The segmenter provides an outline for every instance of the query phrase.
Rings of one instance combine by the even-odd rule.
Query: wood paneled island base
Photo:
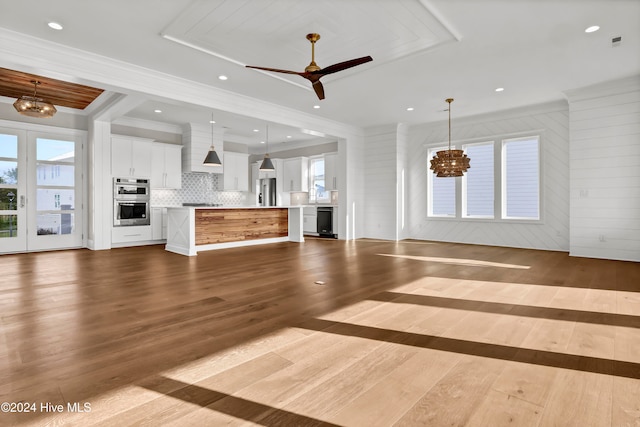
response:
[[[303,242],[302,219],[302,207],[257,207],[235,208],[213,207],[183,207],[179,208],[168,208],[167,241],[166,250],[185,255],[196,255],[198,251],[271,243],[286,241]]]
[[[200,245],[258,239],[284,237],[288,237],[288,209],[283,207],[278,209],[201,209],[195,211],[195,233],[196,245]]]

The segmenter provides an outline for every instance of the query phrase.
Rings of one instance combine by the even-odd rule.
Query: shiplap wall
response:
[[[567,93],[570,107],[571,211],[571,231],[570,254],[577,256],[640,261],[640,76],[578,90]]]
[[[397,212],[397,180],[398,166],[397,162],[398,150],[398,144],[397,125],[390,125],[378,127],[368,128],[365,133],[364,156],[364,177],[366,198],[364,216],[364,235],[369,238],[374,238],[390,240],[396,240],[396,228],[398,223]]]
[[[448,140],[448,127],[446,121],[410,127],[409,131],[408,164],[409,175],[407,208],[409,220],[409,236],[417,239],[527,248],[569,251],[569,113],[566,101],[537,106],[466,119],[452,120],[452,142],[486,139],[491,140],[494,135],[530,134],[540,134],[542,175],[541,199],[542,203],[541,222],[529,223],[521,221],[489,221],[485,220],[428,218],[427,213],[427,197],[428,193],[427,174],[431,173],[427,157],[427,146],[440,146]]]
[[[338,207],[339,235],[341,239],[355,239],[366,237],[364,229],[365,202],[366,198],[365,185],[365,168],[364,164],[365,140],[364,135],[351,135],[349,138],[338,140],[338,171],[344,171],[343,175],[339,172],[338,181],[339,198]]]

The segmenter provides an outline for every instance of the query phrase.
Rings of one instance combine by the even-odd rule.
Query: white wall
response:
[[[437,146],[446,145],[448,138],[448,126],[446,121],[410,127],[408,153],[409,165],[407,210],[409,215],[409,235],[416,239],[527,248],[568,251],[569,247],[569,125],[568,108],[566,102],[560,102],[464,119],[452,119],[452,143],[481,139],[491,140],[496,135],[522,134],[541,135],[541,148],[542,181],[541,196],[542,206],[541,221],[535,223],[518,221],[428,218],[427,213],[427,198],[428,192],[427,177],[430,172],[426,146]]]
[[[571,231],[570,254],[577,256],[640,261],[640,75],[632,78],[567,92],[570,103],[571,213]]]
[[[396,234],[398,240],[410,238],[409,230],[409,226],[407,205],[409,197],[408,167],[409,163],[408,153],[409,143],[409,126],[400,123],[397,128],[397,156],[396,161],[397,169],[397,208],[396,206],[397,218]]]
[[[365,237],[391,240],[397,240],[396,230],[398,222],[397,213],[397,173],[398,169],[397,158],[397,125],[385,126],[365,129],[365,141],[363,157],[364,161],[364,168],[365,190],[364,233]]]

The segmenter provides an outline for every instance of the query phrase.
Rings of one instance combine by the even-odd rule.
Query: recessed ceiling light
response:
[[[162,110],[158,109],[155,109],[154,112],[157,113],[162,113]]]
[[[286,137],[287,139],[291,139],[293,137],[291,135],[287,135]]]
[[[265,144],[265,141],[260,141],[261,144]]]
[[[209,122],[210,124],[214,124],[217,122],[213,120],[210,120]]]
[[[586,33],[590,33],[598,31],[600,28],[600,27],[596,25],[586,28],[585,31]]]
[[[314,109],[318,109],[321,107],[318,105],[314,105],[313,107]]]
[[[51,29],[58,30],[62,30],[63,28],[63,26],[59,23],[55,22],[51,21],[53,22],[49,22],[48,25]]]
[[[410,107],[406,108],[406,111],[414,111],[414,108],[413,107]]]
[[[253,129],[253,132],[259,132],[259,129]]]
[[[220,80],[226,80],[229,78],[225,75],[219,75],[218,78]]]
[[[495,92],[500,92],[504,91],[504,88],[500,87],[499,87],[495,89]]]

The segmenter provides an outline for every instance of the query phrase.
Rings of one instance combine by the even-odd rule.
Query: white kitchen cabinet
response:
[[[309,206],[303,208],[303,233],[310,233],[317,234],[317,211],[315,206]]]
[[[308,158],[304,157],[299,157],[297,158],[285,159],[283,162],[283,177],[284,183],[283,191],[288,192],[308,192],[309,177]]]
[[[112,227],[112,244],[148,242],[148,241],[152,240],[152,227],[149,225],[145,226],[134,226]]]
[[[151,222],[152,240],[166,240],[167,236],[167,208],[159,207],[151,207]]]
[[[182,161],[181,156],[182,146],[180,145],[154,142],[152,145],[151,160],[152,158],[151,181],[151,188],[162,188],[181,189],[181,177]]]
[[[225,150],[223,163],[224,167],[223,180],[224,190],[229,191],[249,191],[249,183],[248,154],[244,153],[226,152]]]
[[[112,176],[117,177],[151,178],[152,161],[151,157],[152,149],[152,140],[148,139],[123,136],[111,136],[111,168]]]
[[[324,158],[325,186],[326,190],[338,190],[338,180],[337,176],[338,164],[338,158],[337,153],[328,153],[324,155]]]

